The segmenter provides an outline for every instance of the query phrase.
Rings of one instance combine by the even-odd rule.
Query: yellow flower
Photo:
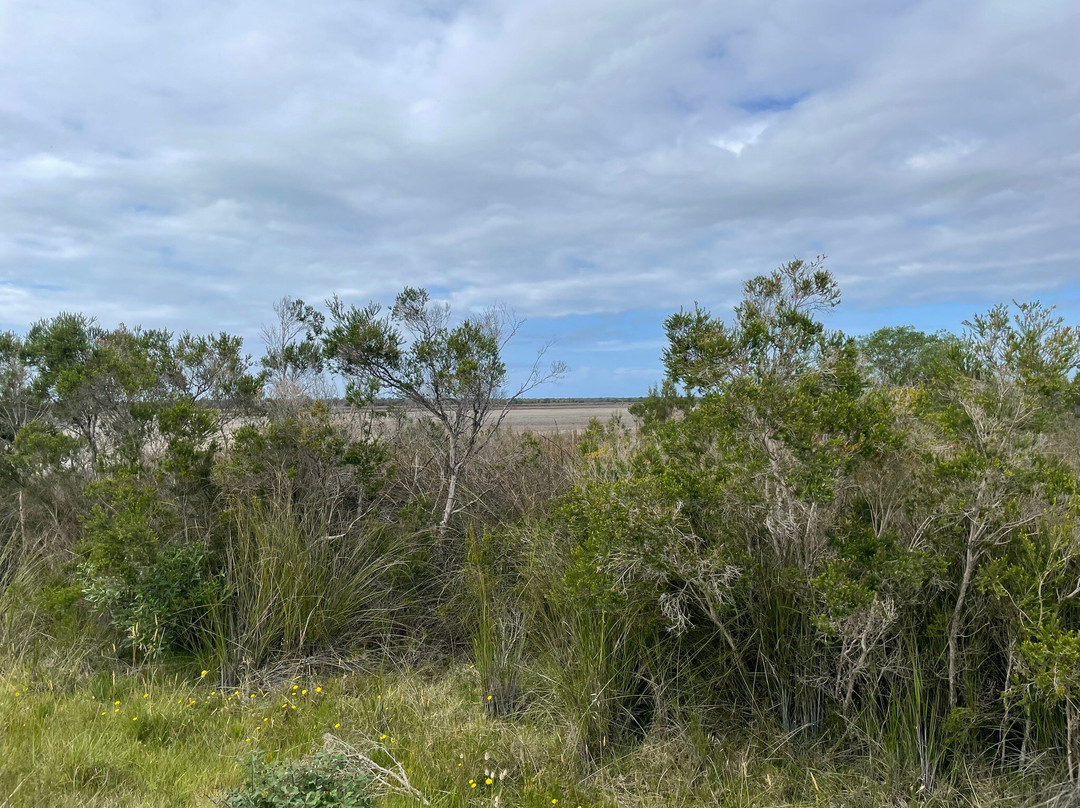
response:
[[[144,694],[143,698],[146,699],[150,696],[149,695],[148,693],[144,693]]]
[[[381,734],[380,736],[380,740],[384,740],[388,737],[384,734]]]
[[[315,690],[316,693],[320,693],[322,692],[322,688],[320,687],[316,687]]]
[[[263,722],[266,723],[270,720],[266,717],[264,717]]]
[[[205,677],[208,673],[208,671],[206,670],[202,670],[200,673],[200,677]]]
[[[106,711],[102,711],[101,715],[103,716],[106,715]]]
[[[255,694],[250,694],[250,698],[252,699],[256,698]]]
[[[131,718],[132,721],[137,721],[137,716]]]
[[[301,695],[306,695],[308,691],[306,690],[308,689],[304,689],[301,691]]]
[[[556,804],[558,803],[558,799],[556,798],[554,798],[551,800],[552,804]]]
[[[298,685],[293,685],[292,690],[294,691],[298,689]]]
[[[471,788],[476,788],[477,786],[478,785],[474,782],[473,781],[470,785]]]
[[[488,701],[490,701],[494,698],[493,697],[492,695],[488,695],[487,698]]]
[[[494,784],[493,783],[493,779],[489,777],[485,780],[485,784],[490,785]]]
[[[334,728],[336,729],[340,727],[340,723],[335,723]]]

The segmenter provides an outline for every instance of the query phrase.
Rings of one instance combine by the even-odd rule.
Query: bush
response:
[[[369,776],[350,772],[345,756],[319,751],[304,758],[267,763],[256,755],[248,762],[248,777],[244,784],[226,794],[218,803],[223,808],[360,808],[374,804]]]
[[[91,485],[87,494],[99,498],[85,522],[85,538],[78,546],[77,574],[84,598],[113,628],[118,647],[153,659],[166,651],[198,651],[206,640],[207,621],[222,597],[220,577],[211,574],[205,544],[182,540],[175,508],[162,498],[160,491],[132,476],[124,475]]]

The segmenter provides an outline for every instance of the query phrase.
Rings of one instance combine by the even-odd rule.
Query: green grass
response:
[[[610,750],[602,765],[589,767],[574,751],[575,730],[541,714],[501,719],[487,713],[480,674],[469,665],[448,668],[291,679],[264,689],[222,689],[197,671],[98,674],[73,682],[30,681],[17,675],[0,676],[0,808],[90,806],[208,806],[216,795],[244,779],[243,761],[256,753],[271,759],[298,757],[335,737],[384,765],[399,761],[411,783],[438,808],[574,806],[605,808],[620,806],[770,806],[875,808],[909,796],[897,793],[891,777],[874,761],[842,759],[814,747],[785,749],[776,745],[776,732],[745,733],[734,740],[697,730],[661,728],[624,750]],[[928,800],[895,805],[960,806],[1024,805],[1024,784],[985,778],[967,787],[940,785]],[[380,795],[379,806],[418,806],[417,799],[392,792]]]

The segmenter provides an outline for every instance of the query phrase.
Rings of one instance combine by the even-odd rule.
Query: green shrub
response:
[[[210,573],[206,547],[202,543],[180,539],[179,520],[173,506],[162,498],[160,491],[129,474],[97,483],[87,490],[98,499],[85,523],[85,539],[78,545],[77,578],[85,600],[113,627],[118,648],[153,658],[168,650],[198,651],[204,641],[208,617],[221,598],[221,580]]]
[[[226,794],[218,803],[223,808],[360,808],[374,804],[370,777],[350,772],[343,756],[320,751],[302,758],[268,763],[254,755],[248,764],[248,777],[244,784]]]

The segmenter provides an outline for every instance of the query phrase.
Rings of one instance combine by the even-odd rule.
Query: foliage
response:
[[[258,755],[252,757],[247,764],[248,775],[246,782],[223,797],[219,803],[223,808],[361,808],[375,804],[369,794],[370,778],[350,773],[343,756],[318,752],[299,759],[267,763]]]
[[[77,575],[85,600],[110,622],[118,648],[131,650],[132,655],[154,658],[169,650],[197,651],[205,644],[209,618],[222,598],[222,579],[210,572],[205,544],[183,540],[179,534],[179,519],[174,509],[161,499],[159,490],[127,475],[94,483],[88,494],[95,502],[85,522],[85,538],[77,547]]]

